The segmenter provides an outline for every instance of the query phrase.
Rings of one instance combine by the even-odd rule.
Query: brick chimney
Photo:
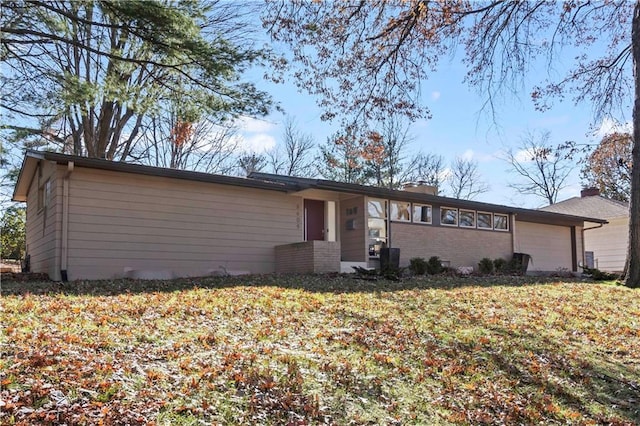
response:
[[[588,187],[590,188],[585,188],[581,190],[581,198],[593,196],[599,196],[600,194],[600,192],[598,188],[592,187]]]
[[[408,182],[402,184],[402,190],[409,192],[419,193],[433,195],[437,195],[438,190],[436,186],[429,185],[424,181],[419,181],[415,182]]]

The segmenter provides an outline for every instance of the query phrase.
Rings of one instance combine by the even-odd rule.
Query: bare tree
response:
[[[436,187],[439,193],[445,176],[444,159],[441,155],[431,154],[423,154],[421,153],[413,156],[407,168],[411,172],[407,173],[406,182],[416,182],[421,181],[427,184]]]
[[[558,194],[565,186],[566,179],[575,167],[571,160],[560,154],[562,150],[554,149],[550,143],[550,132],[545,131],[540,133],[529,132],[522,139],[518,151],[510,150],[506,152],[504,159],[510,166],[511,171],[521,177],[520,182],[509,183],[509,186],[521,193],[537,196],[552,204],[556,203]]]
[[[284,126],[282,145],[278,145],[266,153],[266,157],[268,165],[273,173],[285,175],[307,177],[313,175],[314,171],[311,165],[312,160],[311,154],[315,146],[313,136],[298,129],[294,119],[286,118]]]
[[[319,175],[326,179],[342,182],[363,184],[367,181],[364,172],[364,160],[361,154],[361,149],[356,137],[349,130],[342,133],[337,133],[329,137],[325,143],[319,147],[320,153],[316,159],[315,164],[317,172]]]
[[[481,179],[477,161],[469,160],[457,156],[452,163],[450,173],[447,178],[451,193],[454,198],[471,200],[480,194],[489,191],[489,186]]]
[[[131,158],[140,163],[160,167],[200,171],[210,173],[228,174],[232,172],[235,166],[238,142],[236,137],[237,129],[232,123],[215,124],[208,119],[203,119],[193,123],[180,121],[174,113],[170,116],[154,116],[146,120],[140,140],[131,154]]]
[[[370,142],[369,150],[365,151],[364,155],[366,160],[366,174],[373,185],[394,189],[399,188],[403,182],[408,181],[410,176],[415,173],[414,167],[418,166],[417,155],[407,161],[407,149],[414,137],[409,134],[409,125],[398,115],[391,115],[388,120],[383,121],[381,127],[380,138]]]
[[[254,152],[252,153],[246,153],[242,155],[238,158],[238,162],[237,166],[240,175],[247,176],[254,172],[260,172],[266,167],[267,163],[266,157],[262,154]]]

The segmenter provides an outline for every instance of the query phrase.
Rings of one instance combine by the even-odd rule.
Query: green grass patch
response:
[[[170,281],[110,281],[61,283],[2,283],[0,379],[2,383],[0,423],[5,424],[365,424],[633,424],[640,423],[640,299],[637,291],[611,285],[526,277],[459,278],[444,277],[372,282],[341,275],[265,276],[190,279]]]

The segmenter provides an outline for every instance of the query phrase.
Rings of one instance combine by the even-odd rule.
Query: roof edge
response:
[[[172,178],[186,180],[220,184],[285,192],[289,190],[289,185],[280,182],[272,181],[267,182],[248,178],[192,171],[151,166],[115,161],[77,156],[52,152],[32,150],[27,150],[25,154],[13,195],[12,200],[22,202],[26,201],[27,193],[39,161],[50,161],[60,164],[74,163],[76,167],[80,167],[159,177]]]

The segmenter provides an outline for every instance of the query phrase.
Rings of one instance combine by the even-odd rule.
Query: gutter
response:
[[[63,189],[62,212],[62,225],[61,248],[61,258],[60,269],[61,279],[64,283],[68,281],[68,274],[67,270],[68,266],[68,239],[69,225],[68,227],[69,219],[69,180],[74,168],[74,162],[70,160],[67,164],[67,170],[63,178]]]

